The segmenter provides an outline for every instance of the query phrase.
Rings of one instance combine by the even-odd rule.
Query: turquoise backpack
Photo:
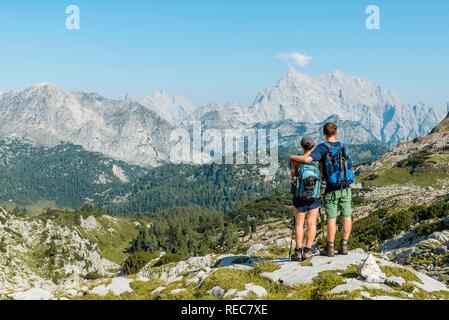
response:
[[[313,201],[321,198],[321,174],[320,169],[318,165],[314,163],[308,163],[306,164],[301,164],[299,168],[297,177],[296,186],[296,192],[295,197],[300,200],[307,201]]]

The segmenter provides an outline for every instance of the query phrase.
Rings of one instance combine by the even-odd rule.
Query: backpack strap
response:
[[[332,144],[328,141],[326,141],[326,142],[322,144],[327,147],[328,151],[328,154],[331,155],[332,153],[333,148]],[[346,146],[342,143],[338,141],[336,141],[336,146],[340,147],[344,147]]]

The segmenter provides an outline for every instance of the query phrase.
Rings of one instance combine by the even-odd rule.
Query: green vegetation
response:
[[[170,254],[166,254],[163,256],[156,262],[155,267],[158,267],[163,266],[168,264],[173,263],[179,262],[185,259],[186,259],[186,257],[178,254],[168,253]]]
[[[243,198],[254,199],[274,193],[278,188],[287,190],[289,183],[285,173],[276,177],[274,181],[265,181],[266,177],[261,175],[257,166],[246,165],[236,166],[219,165],[215,164],[199,166],[168,164],[154,169],[131,184],[114,188],[103,197],[96,200],[98,205],[106,207],[111,212],[118,214],[129,214],[151,212],[166,208],[196,205],[218,211],[225,212],[230,212],[238,201]],[[113,202],[114,199],[126,199],[126,200]]]
[[[368,187],[375,186],[381,186],[395,184],[410,184],[424,186],[441,187],[441,181],[445,181],[449,179],[449,173],[447,169],[449,165],[449,153],[445,154],[435,154],[425,148],[406,159],[399,162],[391,168],[387,168],[377,171],[373,174],[371,173],[363,175],[362,176],[363,185]]]
[[[194,206],[188,207],[176,207],[169,209],[158,211],[154,214],[147,217],[149,228],[142,229],[133,241],[128,249],[131,253],[140,251],[151,252],[155,252],[164,251],[168,254],[176,254],[184,257],[188,256],[203,255],[213,252],[228,251],[236,245],[238,240],[235,225],[228,221],[222,213]],[[164,259],[168,259],[171,255],[167,255]]]
[[[329,291],[341,284],[345,284],[344,278],[340,275],[334,270],[326,271],[321,273],[313,279],[313,283],[314,287],[310,293],[310,300],[327,300],[329,297]]]
[[[0,240],[0,253],[6,253],[6,248],[5,237],[3,236]]]
[[[38,217],[38,219],[46,220],[50,220],[60,225],[67,226],[75,229],[85,238],[93,243],[97,244],[100,251],[103,257],[114,262],[121,264],[126,260],[128,254],[126,252],[131,241],[138,235],[139,227],[134,224],[140,220],[145,221],[144,218],[129,219],[125,218],[108,216],[106,210],[93,207],[90,205],[84,205],[81,209],[72,211],[65,211],[53,209],[49,209],[43,214]],[[86,230],[81,225],[81,219],[85,220],[90,217],[94,217],[98,228],[91,230]]]
[[[398,267],[382,266],[381,268],[387,277],[391,277],[394,276],[403,278],[407,282],[413,282],[422,283],[422,282],[416,274],[411,271],[404,268]]]
[[[146,252],[140,251],[132,254],[128,256],[123,265],[123,271],[125,275],[129,275],[136,274],[152,260],[158,257],[159,255],[155,253],[151,254]]]
[[[447,230],[449,226],[446,224],[440,223],[439,218],[449,216],[449,204],[445,198],[428,206],[412,206],[403,209],[399,208],[385,208],[375,211],[368,216],[354,222],[353,233],[350,244],[351,249],[362,248],[366,250],[377,250],[382,242],[390,239],[402,232],[411,229],[416,224],[424,220],[438,219],[439,220],[429,224],[423,224],[419,225],[414,229],[419,235],[426,236],[436,231]]]
[[[265,272],[273,272],[279,269],[279,265],[277,263],[270,261],[263,261],[255,264],[253,271],[258,274],[261,274]]]
[[[264,197],[268,197],[276,193],[288,192],[290,187],[287,166],[287,156],[298,152],[297,147],[289,148],[281,147],[279,151],[279,164],[280,168],[273,179],[267,180],[265,176],[261,175],[259,166],[247,165],[231,166],[214,164],[201,166],[168,164],[152,169],[145,175],[129,184],[116,187],[107,193],[96,198],[96,202],[99,206],[107,208],[111,212],[125,215],[138,213],[153,212],[159,209],[196,205],[225,213],[229,213],[236,210],[235,205],[239,203],[243,205]],[[350,147],[355,163],[365,162],[376,159],[385,152],[386,148],[380,145],[360,145]],[[243,227],[248,231],[254,226],[249,223]]]
[[[7,203],[11,198],[18,206],[27,206],[37,202],[46,207],[54,201],[58,207],[68,207],[73,208],[80,207],[90,197],[94,194],[101,193],[118,184],[124,183],[113,175],[112,169],[115,164],[123,169],[130,180],[134,179],[146,172],[146,169],[137,166],[133,166],[121,161],[115,161],[99,153],[89,152],[80,147],[67,143],[63,143],[51,148],[29,145],[18,140],[8,141],[0,139],[0,148],[8,151],[4,158],[12,157],[12,161],[0,161],[0,200]],[[40,208],[30,208],[34,211]]]

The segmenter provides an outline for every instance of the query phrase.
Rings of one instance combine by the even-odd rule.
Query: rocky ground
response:
[[[86,279],[108,278],[115,275],[120,270],[120,265],[105,258],[107,256],[113,259],[117,256],[110,248],[115,245],[117,252],[121,253],[121,248],[127,245],[127,238],[132,239],[137,233],[137,228],[133,229],[132,222],[108,216],[88,217],[84,219],[80,215],[78,223],[68,220],[63,223],[54,217],[29,217],[12,215],[0,207],[0,297],[27,298],[38,296],[50,297],[64,292],[74,288],[81,288]]]
[[[365,299],[374,300],[449,299],[449,290],[445,284],[412,269],[406,268],[366,253],[361,250],[352,251],[348,256],[338,256],[334,258],[315,256],[310,261],[301,263],[290,261],[284,258],[272,259],[260,258],[259,254],[264,252],[262,244],[250,247],[247,255],[237,255],[193,257],[188,260],[159,267],[147,266],[138,275],[130,277],[118,277],[81,283],[77,286],[56,290],[37,288],[7,294],[5,298],[20,300],[25,299],[58,299],[62,300],[71,299],[219,299],[233,300],[254,299]]]

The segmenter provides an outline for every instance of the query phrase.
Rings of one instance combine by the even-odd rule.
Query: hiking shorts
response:
[[[326,193],[324,197],[324,207],[326,211],[327,218],[330,220],[332,219],[336,219],[339,215],[338,211],[340,211],[341,216],[346,218],[352,216],[352,194],[351,189],[346,189],[342,190],[338,190]]]
[[[293,200],[293,205],[297,211],[298,212],[307,213],[307,212],[321,207],[322,200],[321,199],[321,198],[314,201],[304,201],[300,200],[295,197]]]

